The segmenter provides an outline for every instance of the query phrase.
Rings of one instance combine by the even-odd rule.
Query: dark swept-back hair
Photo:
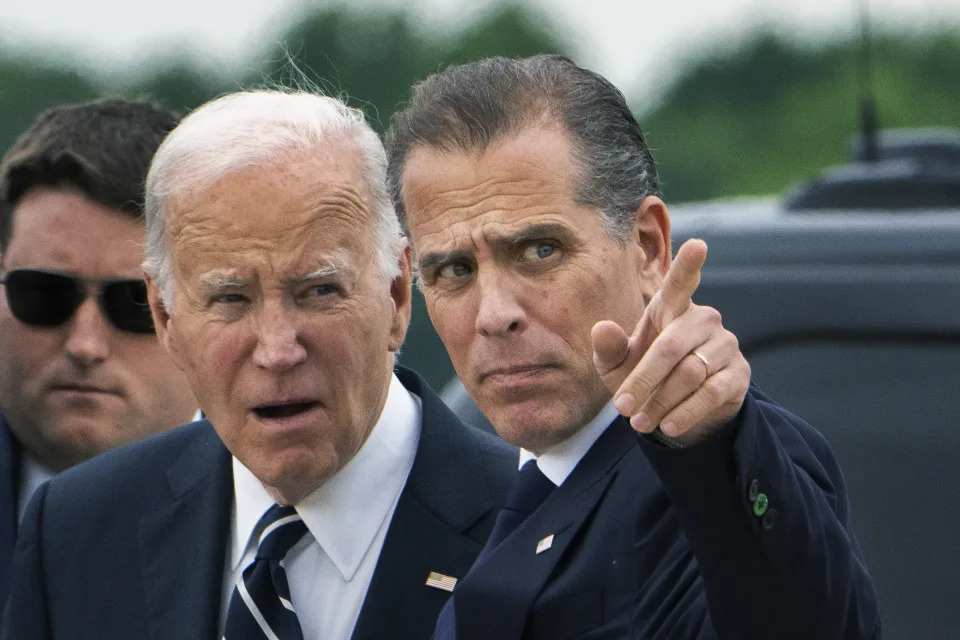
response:
[[[68,187],[78,191],[95,202],[139,217],[143,212],[145,177],[155,151],[168,132],[179,123],[179,114],[146,103],[115,99],[106,99],[86,103],[57,106],[42,112],[27,131],[20,136],[0,162],[0,252],[7,250],[13,230],[13,212],[18,201],[33,186]]]
[[[571,139],[576,170],[574,197],[577,203],[602,210],[606,230],[621,241],[627,236],[640,202],[648,195],[660,195],[659,181],[652,156],[642,133],[621,92],[603,76],[580,67],[567,58],[550,54],[523,59],[491,58],[449,68],[414,85],[408,106],[394,115],[386,139],[389,162],[388,181],[396,209],[405,230],[407,217],[402,196],[402,179],[407,156],[416,146],[444,151],[482,151],[496,140],[514,134],[548,116],[564,125]]]

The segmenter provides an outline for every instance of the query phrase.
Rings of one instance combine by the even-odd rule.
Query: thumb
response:
[[[591,335],[594,352],[593,356],[594,364],[604,384],[612,394],[616,391],[636,365],[642,355],[642,350],[638,347],[639,343],[635,338],[631,339],[617,323],[610,321],[600,321],[592,328]]]
[[[595,324],[591,332],[594,354],[594,364],[601,376],[620,366],[627,357],[629,342],[627,334],[617,323],[610,321],[601,321]]]

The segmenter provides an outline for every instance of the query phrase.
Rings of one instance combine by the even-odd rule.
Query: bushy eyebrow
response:
[[[242,287],[248,284],[249,280],[242,279],[222,272],[214,271],[201,275],[199,279],[199,283],[202,288],[210,290],[215,290],[233,287]]]
[[[512,250],[535,240],[546,238],[567,239],[571,234],[569,226],[559,223],[537,223],[524,228],[514,233],[502,234],[491,234],[486,237],[486,242],[495,253]],[[440,265],[468,260],[472,252],[456,249],[449,251],[432,251],[423,253],[418,261],[421,272],[426,272]]]
[[[347,270],[340,260],[334,260],[329,264],[328,264],[302,276],[297,277],[292,280],[295,282],[303,282],[318,279],[329,278]]]
[[[429,252],[422,255],[418,262],[418,267],[421,273],[430,271],[439,266],[455,262],[460,262],[469,259],[469,252],[458,250],[448,252],[440,251]]]
[[[532,241],[547,238],[553,238],[563,240],[567,239],[570,235],[570,230],[567,225],[558,223],[538,223],[525,228],[514,234],[509,234],[488,240],[495,251],[500,246],[511,248],[527,244]]]
[[[207,290],[218,290],[226,288],[239,288],[247,286],[251,283],[251,279],[238,277],[222,271],[213,271],[202,275],[199,279],[200,286]],[[326,278],[339,274],[346,270],[341,260],[331,260],[329,264],[323,266],[309,273],[291,279],[291,283],[297,283]]]

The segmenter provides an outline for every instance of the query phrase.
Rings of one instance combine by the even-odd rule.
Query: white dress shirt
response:
[[[384,409],[362,448],[347,465],[295,506],[309,531],[286,555],[285,564],[293,605],[306,640],[348,640],[353,632],[395,508],[413,463],[420,435],[421,401],[393,376]],[[256,551],[255,525],[274,501],[255,476],[234,457],[233,464],[235,494],[231,537],[225,574],[220,627],[222,632],[229,600],[242,570],[254,560]]]
[[[18,522],[22,520],[27,505],[29,500],[42,483],[53,477],[57,474],[39,462],[31,455],[21,448],[19,493],[18,498]]]
[[[556,485],[560,486],[570,474],[582,458],[611,423],[619,414],[610,400],[595,418],[569,438],[550,447],[539,456],[525,449],[520,450],[519,467],[531,459],[536,459],[538,467],[543,474]]]

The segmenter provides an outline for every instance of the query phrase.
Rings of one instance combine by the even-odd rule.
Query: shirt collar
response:
[[[32,455],[24,449],[21,449],[19,494],[18,499],[18,519],[22,520],[27,505],[34,492],[46,481],[54,477],[56,473],[41,463]]]
[[[412,466],[419,440],[421,407],[420,399],[406,389],[394,374],[383,411],[363,446],[345,466],[295,506],[311,534],[347,582],[352,578],[381,528],[391,514]],[[255,476],[234,457],[233,462],[236,506],[231,567],[235,572],[243,558],[260,517],[275,501]]]
[[[594,443],[619,414],[610,400],[603,408],[596,417],[567,439],[550,447],[539,456],[525,449],[521,449],[519,463],[521,467],[530,459],[537,459],[537,465],[541,472],[557,486],[562,484]]]

